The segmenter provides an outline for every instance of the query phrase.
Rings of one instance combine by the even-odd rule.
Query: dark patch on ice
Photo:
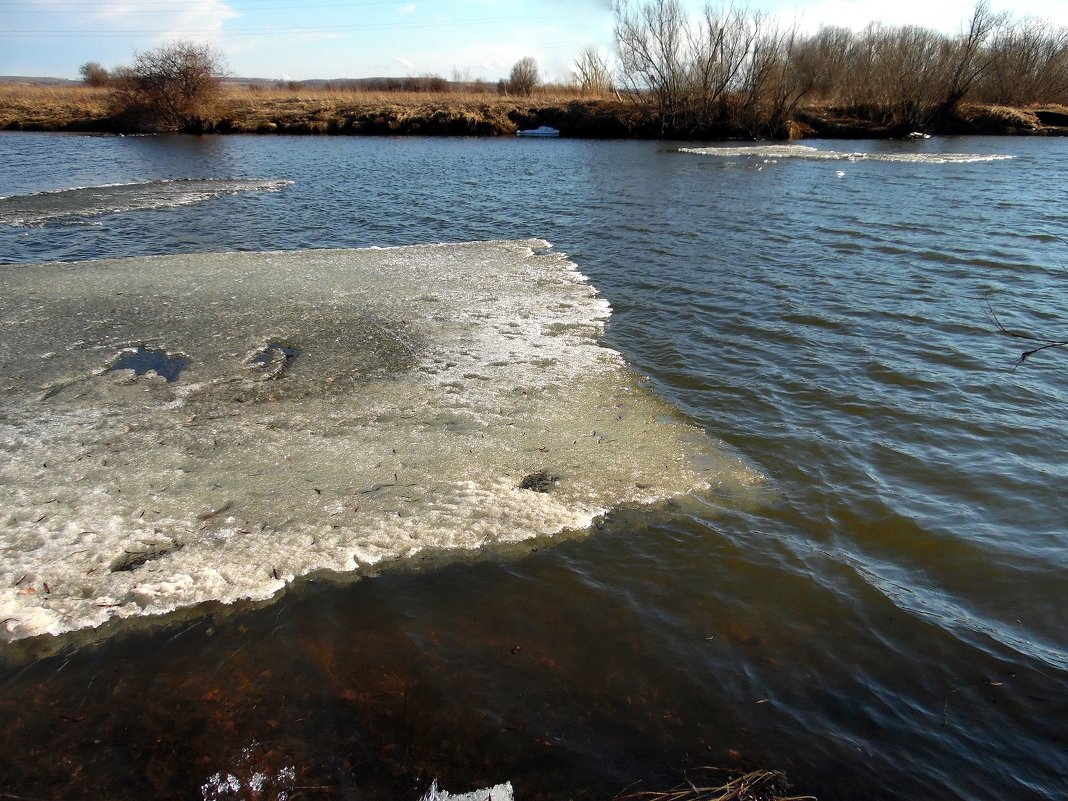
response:
[[[128,370],[133,370],[137,376],[153,371],[164,378],[169,383],[176,381],[181,373],[189,364],[189,360],[183,356],[169,353],[163,350],[151,349],[144,346],[139,346],[126,350],[108,369],[109,371]]]
[[[537,492],[547,493],[559,479],[559,477],[551,474],[544,470],[540,470],[524,477],[519,484],[519,489],[525,489]]]
[[[245,362],[249,367],[262,369],[266,380],[279,378],[293,360],[301,354],[301,350],[294,345],[280,341],[268,341],[246,357]]]
[[[176,542],[156,544],[148,546],[144,551],[127,551],[112,562],[110,566],[110,572],[134,571],[150,561],[157,560],[171,553],[180,550],[184,543]]]

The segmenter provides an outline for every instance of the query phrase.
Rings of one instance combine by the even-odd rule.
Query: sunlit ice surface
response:
[[[681,419],[600,338],[612,310],[573,264],[541,240],[376,249],[204,254],[3,267],[0,350],[0,509],[0,631],[7,640],[93,627],[112,619],[154,615],[208,601],[268,599],[297,577],[320,571],[358,575],[422,553],[447,554],[581,532],[612,507],[653,503],[696,491],[738,497],[759,492],[760,474]]]
[[[679,149],[679,153],[726,158],[745,158],[779,160],[796,159],[815,161],[834,161],[851,162],[868,161],[925,164],[962,164],[1011,160],[1012,156],[1007,154],[985,153],[925,152],[921,150],[896,152],[865,152],[829,149],[805,145],[789,144],[758,144],[754,145],[734,146],[685,147]]]
[[[37,226],[58,221],[69,223],[79,221],[88,222],[102,215],[124,212],[177,207],[208,201],[223,196],[256,191],[281,191],[290,185],[290,181],[263,179],[174,179],[138,183],[92,186],[0,197],[0,224],[19,226]]]

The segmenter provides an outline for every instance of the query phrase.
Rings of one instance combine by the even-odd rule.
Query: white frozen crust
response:
[[[567,259],[534,240],[380,249],[190,255],[2,268],[6,291],[0,299],[0,450],[0,633],[8,640],[95,626],[110,619],[157,614],[206,601],[268,598],[296,577],[318,570],[355,571],[429,550],[470,549],[585,529],[608,508],[649,503],[714,483],[742,489],[761,480],[756,473],[683,423],[629,371],[619,354],[597,342],[611,309]],[[189,364],[176,381],[107,368],[134,345],[184,356]],[[542,469],[552,478],[547,493],[518,488],[523,478]],[[266,347],[279,359],[255,362]]]
[[[255,191],[280,191],[292,185],[292,181],[273,179],[210,179],[184,178],[122,184],[111,184],[64,189],[28,194],[0,197],[0,224],[32,226],[66,218],[84,218],[113,213],[181,206],[207,201],[220,196]]]
[[[770,160],[793,159],[858,162],[856,161],[872,161],[929,164],[969,163],[1011,160],[1014,156],[1003,154],[951,153],[914,151],[866,153],[862,152],[829,150],[806,145],[788,144],[757,144],[759,145],[680,148],[679,152],[699,155],[735,158],[750,157]]]
[[[459,794],[454,794],[440,788],[436,779],[420,801],[514,801],[514,791],[510,782]]]

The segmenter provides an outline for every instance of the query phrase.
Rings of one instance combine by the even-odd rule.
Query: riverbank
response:
[[[332,91],[328,90],[253,90],[245,86],[226,89],[212,116],[193,132],[228,134],[511,136],[519,130],[546,125],[559,129],[564,137],[609,139],[656,138],[662,134],[659,122],[631,101],[613,96],[585,97],[564,91],[540,93],[528,98],[507,97],[494,93]],[[0,83],[0,130],[123,133],[122,127],[108,111],[108,90],[79,86],[57,87]],[[1068,106],[1046,106],[1021,109],[982,104],[965,104],[956,115],[935,121],[923,132],[932,134],[983,135],[1068,135]],[[799,108],[783,133],[788,138],[894,138],[910,133],[895,126],[837,107],[812,105]],[[748,138],[744,131],[727,129],[694,131],[688,138],[708,140]]]

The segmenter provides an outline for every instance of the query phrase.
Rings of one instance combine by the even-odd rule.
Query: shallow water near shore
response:
[[[876,143],[805,143],[824,157],[743,147],[681,152],[687,143],[257,138],[112,138],[18,134],[0,136],[0,197],[58,197],[64,215],[0,223],[0,264],[229,252],[543,239],[574,263],[612,310],[599,341],[620,354],[681,423],[698,428],[766,480],[753,494],[708,489],[609,514],[581,537],[536,539],[478,551],[425,553],[360,580],[312,575],[260,605],[204,605],[157,617],[110,622],[97,631],[3,645],[3,791],[28,797],[215,798],[260,797],[418,798],[434,779],[454,793],[511,781],[518,798],[608,798],[626,787],[671,786],[695,766],[782,768],[801,791],[826,799],[1056,799],[1068,795],[1068,624],[1068,528],[1065,354],[1049,350],[1011,371],[1023,344],[996,334],[987,306],[1009,326],[1063,337],[1068,217],[1062,198],[1068,141],[978,138]],[[247,183],[175,206],[162,190],[159,203],[77,211],[69,189],[185,181]],[[8,334],[1,344],[7,393],[18,356]],[[315,354],[303,349],[291,364],[295,375]],[[262,344],[294,344],[267,331]]]

